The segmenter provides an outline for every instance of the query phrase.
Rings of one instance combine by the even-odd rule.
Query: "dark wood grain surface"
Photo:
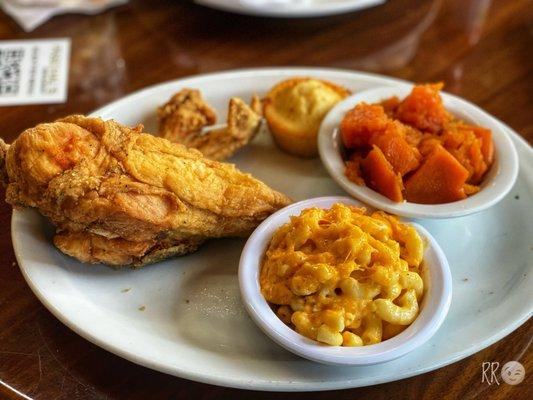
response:
[[[531,143],[533,138],[533,2],[526,0],[390,0],[381,6],[355,13],[325,18],[281,20],[234,15],[204,8],[186,1],[168,0],[134,1],[96,16],[66,15],[55,18],[31,33],[25,33],[11,19],[0,12],[0,39],[17,39],[71,37],[72,55],[67,104],[0,107],[0,136],[10,142],[25,128],[72,113],[85,113],[136,90],[152,84],[189,75],[243,67],[296,65],[333,67],[377,72],[416,81],[444,81],[448,90],[476,103],[505,122]],[[533,357],[529,348],[533,336],[533,325],[530,321],[499,342],[468,358],[430,373],[404,380],[371,387],[332,392],[299,394],[255,393],[200,384],[161,374],[123,360],[89,343],[65,327],[42,306],[25,283],[15,261],[9,228],[12,209],[2,201],[0,205],[0,399],[117,399],[217,398],[374,399],[406,398],[429,399],[524,399],[533,398]],[[502,364],[517,359],[525,365],[526,379],[518,386],[481,383],[481,366],[484,361],[497,361]]]

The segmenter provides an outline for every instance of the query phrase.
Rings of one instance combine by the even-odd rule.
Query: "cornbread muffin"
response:
[[[317,145],[317,134],[323,118],[334,105],[350,94],[348,90],[327,81],[310,78],[292,78],[279,83],[270,90],[264,101],[264,114],[277,145],[283,150],[291,154],[302,157],[314,157],[318,154]]]

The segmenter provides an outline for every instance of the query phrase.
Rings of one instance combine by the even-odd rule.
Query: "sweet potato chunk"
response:
[[[439,91],[443,84],[416,85],[409,95],[402,100],[396,97],[385,99],[376,104],[360,103],[346,114],[341,124],[341,131],[348,158],[345,173],[350,180],[360,185],[364,183],[394,201],[401,201],[402,197],[413,202],[430,204],[451,202],[462,199],[479,191],[481,183],[494,159],[494,146],[490,129],[471,125],[449,113],[444,107]]]
[[[485,163],[489,166],[492,164],[494,157],[494,144],[492,139],[492,135],[490,130],[479,126],[468,126],[473,131],[477,138],[481,140],[481,152],[484,158]]]
[[[468,183],[476,184],[480,182],[488,167],[485,161],[481,150],[482,142],[474,133],[470,126],[464,125],[460,125],[450,131],[446,131],[443,135],[444,140],[443,145],[463,166],[469,172]]]
[[[421,131],[408,125],[404,125],[405,127],[405,133],[404,137],[408,144],[412,146],[417,147],[422,139],[423,135]]]
[[[402,176],[418,167],[419,165],[420,154],[416,148],[410,146],[404,138],[405,133],[403,127],[399,122],[395,121],[390,123],[385,132],[373,136],[371,143],[379,148],[383,153],[388,162],[392,165],[394,171]]]
[[[465,184],[464,187],[465,194],[468,196],[472,195],[479,192],[480,188],[479,186],[469,184]]]
[[[354,108],[347,112],[341,123],[340,128],[344,144],[347,148],[351,149],[362,146],[369,146],[372,136],[386,129],[388,122],[388,118],[382,106],[380,105],[372,105],[364,103],[360,103]]]
[[[434,204],[451,202],[466,198],[464,186],[469,175],[468,171],[445,149],[440,145],[435,147],[431,154],[429,154],[425,161],[421,166],[405,183],[405,194],[408,201],[417,203]]]
[[[418,149],[421,154],[424,158],[428,155],[432,153],[435,148],[436,147],[442,145],[442,142],[441,138],[435,135],[429,134],[424,134],[418,146]]]
[[[402,190],[403,186],[401,176],[395,173],[391,164],[388,162],[383,153],[377,146],[374,146],[365,159],[362,161],[361,166],[365,175],[367,185],[393,201],[399,202],[403,201]]]
[[[448,150],[455,149],[459,148],[466,138],[466,133],[464,130],[456,129],[445,129],[440,138],[444,147]]]
[[[399,98],[397,96],[393,96],[382,101],[380,104],[384,109],[385,113],[390,117],[393,118],[397,109],[401,102]]]
[[[440,132],[451,117],[444,107],[439,92],[443,85],[441,84],[427,84],[425,85],[419,85],[415,86],[409,95],[399,105],[396,113],[396,117],[403,122],[415,127],[421,130],[436,133]]]
[[[359,185],[364,186],[365,184],[364,179],[362,175],[361,168],[361,164],[364,158],[357,154],[351,156],[350,160],[346,162],[346,166],[345,173],[346,177],[351,181]]]
[[[471,145],[469,149],[470,163],[472,166],[473,171],[468,183],[476,184],[480,183],[484,175],[488,168],[486,163],[485,163],[481,148],[481,140],[475,140]]]
[[[463,124],[459,124],[449,132],[445,132],[446,137],[455,136],[459,144],[452,148],[450,145],[450,140],[445,140],[444,145],[458,160],[470,172],[470,176],[467,182],[475,184],[479,183],[493,161],[494,151],[494,147],[490,130],[477,126]]]

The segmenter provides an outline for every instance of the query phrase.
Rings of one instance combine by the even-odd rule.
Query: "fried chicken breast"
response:
[[[200,152],[142,132],[142,127],[130,128],[111,120],[107,121],[76,115],[51,123],[41,124],[22,133],[10,146],[0,141],[0,176],[7,185],[6,200],[15,207],[33,207],[49,218],[58,229],[53,243],[63,252],[87,263],[104,263],[114,266],[140,266],[176,255],[185,254],[195,250],[207,239],[232,236],[246,236],[267,216],[290,202],[289,198],[231,165],[207,159]]]

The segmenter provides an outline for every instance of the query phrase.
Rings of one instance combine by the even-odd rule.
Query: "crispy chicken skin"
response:
[[[215,110],[203,100],[202,96],[198,90],[185,88],[181,90],[172,96],[169,101],[158,109],[159,132],[160,136],[173,142],[181,143],[189,147],[188,142],[191,137],[199,133],[205,126],[212,125],[216,122],[217,118]]]
[[[0,137],[0,185],[4,186],[7,185],[8,178],[7,173],[7,171],[5,165],[5,160],[7,152],[9,148],[9,144],[8,146]]]
[[[158,109],[159,132],[160,136],[176,143],[180,143],[188,147],[197,149],[206,157],[219,161],[227,159],[233,155],[240,149],[248,144],[255,136],[259,130],[261,121],[261,108],[260,101],[257,96],[252,97],[251,107],[238,98],[231,98],[228,109],[227,123],[225,127],[203,133],[202,129],[216,123],[216,113],[203,99],[199,91],[192,89],[183,89],[177,93],[165,104]]]
[[[35,207],[56,225],[58,231],[53,241],[60,250],[84,262],[139,266],[175,255],[185,254],[195,250],[208,238],[248,235],[264,218],[290,202],[288,198],[231,165],[207,159],[199,152],[142,132],[142,127],[130,128],[115,122],[81,116],[71,116],[53,123],[42,124],[27,130],[10,146],[0,140],[0,175],[7,184],[6,200],[15,207]]]

